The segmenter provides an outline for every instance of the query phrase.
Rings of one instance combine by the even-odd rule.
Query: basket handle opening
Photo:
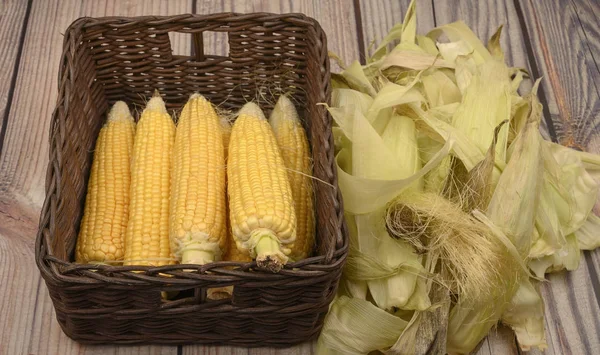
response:
[[[227,32],[207,31],[202,31],[191,33],[178,32],[174,31],[169,33],[169,38],[171,42],[172,54],[182,56],[191,57],[194,61],[203,62],[207,60],[207,57],[229,57],[229,40]]]

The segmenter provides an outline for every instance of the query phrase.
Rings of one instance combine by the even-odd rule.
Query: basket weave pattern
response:
[[[336,175],[330,117],[320,102],[328,102],[330,95],[330,75],[325,34],[316,21],[301,14],[280,15],[264,13],[244,14],[225,13],[209,15],[184,15],[164,17],[135,17],[80,18],[67,29],[59,72],[59,93],[50,128],[50,156],[46,180],[46,199],[42,209],[36,245],[36,262],[47,285],[62,329],[70,338],[87,343],[180,343],[193,342],[234,344],[248,346],[286,346],[313,338],[320,330],[323,318],[335,293],[348,248],[348,237]],[[191,92],[199,92],[223,109],[237,109],[249,100],[260,97],[263,83],[273,90],[292,92],[303,115],[311,144],[314,166],[317,223],[317,246],[313,257],[289,264],[278,274],[257,270],[255,263],[220,262],[194,267],[176,265],[159,267],[82,265],[73,263],[73,254],[84,204],[87,183],[95,141],[109,106],[117,100],[124,100],[140,109],[155,89],[159,89],[170,109],[176,112],[184,105]],[[226,32],[230,51],[228,58],[203,54],[203,35],[205,31]],[[192,33],[194,56],[179,56],[172,53],[168,32]],[[232,299],[213,301],[206,299],[206,288],[235,285]],[[182,291],[185,297],[169,302],[161,298],[161,291]],[[270,107],[266,101],[263,106],[269,111]]]

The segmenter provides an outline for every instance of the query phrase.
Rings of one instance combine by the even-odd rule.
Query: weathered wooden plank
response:
[[[6,353],[8,349],[20,352],[24,347],[18,339],[2,336],[14,328],[19,332],[27,332],[34,313],[35,298],[27,296],[31,293],[35,293],[37,286],[36,280],[21,282],[17,277],[20,273],[18,260],[24,255],[31,255],[33,241],[23,241],[18,238],[10,240],[0,237],[0,262],[3,266],[0,270],[0,284],[6,287],[0,287],[1,310],[3,321],[0,321],[0,353]],[[0,4],[0,38],[4,39],[0,43],[0,153],[2,149],[7,122],[14,91],[17,70],[28,19],[26,19],[28,3],[23,1],[10,1]],[[6,197],[0,183],[0,236],[14,233],[35,233],[36,212],[31,210],[23,211],[15,208]],[[26,298],[27,302],[17,303],[11,302],[9,297]],[[12,292],[4,285],[16,284]]]
[[[513,332],[510,328],[500,325],[496,329],[492,329],[486,339],[481,345],[479,349],[476,353],[478,355],[492,355],[496,354],[517,355],[518,351],[515,345],[515,336]]]
[[[362,51],[368,54],[368,49],[378,44],[395,24],[403,21],[407,9],[411,0],[392,1],[388,0],[376,0],[374,1],[360,1],[361,24],[362,24],[364,42]],[[424,34],[435,27],[432,2],[428,1],[419,1],[416,3],[417,13],[417,33]]]
[[[236,355],[306,355],[315,353],[315,342],[307,342],[293,347],[279,349],[277,348],[268,348],[264,347],[256,348],[236,347],[226,346],[211,346],[195,345],[183,346],[183,355],[223,355],[227,354]]]
[[[0,153],[2,148],[10,105],[14,90],[16,75],[19,59],[21,53],[28,13],[28,2],[24,1],[15,0],[13,1],[6,1],[0,4],[0,36],[3,40],[0,44],[0,135]]]
[[[598,22],[599,6],[597,2],[586,0],[550,2],[520,1],[523,15],[537,65],[544,74],[543,88],[547,94],[549,111],[556,130],[558,141],[567,146],[596,153],[600,153],[600,133],[598,129],[600,122],[600,92],[598,88],[598,80],[600,73],[596,56],[600,47],[598,40]],[[557,353],[584,353],[590,349],[600,349],[600,338],[598,334],[598,313],[600,309],[600,282],[598,278],[600,274],[600,250],[587,253],[578,270],[567,275],[550,275],[551,287],[543,287],[543,294],[546,301],[547,323],[552,344]]]
[[[594,103],[590,103],[591,111],[588,118],[589,128],[581,128],[586,138],[589,137],[589,142],[584,148],[589,151],[600,153],[600,135],[599,131],[600,117],[600,14],[600,3],[596,1],[591,2],[586,0],[573,0],[572,3],[575,17],[574,21],[580,25],[577,28],[581,45],[581,49],[585,56],[587,62],[592,69],[586,73],[592,77],[587,78],[597,93],[596,100]],[[600,213],[600,199],[596,206],[596,213]],[[596,259],[600,260],[600,254],[596,254]],[[579,121],[574,124],[579,126]],[[586,120],[583,116],[580,120]]]
[[[545,302],[546,322],[548,342],[557,354],[591,354],[596,349],[600,349],[600,311],[594,290],[590,283],[588,264],[582,262],[580,268],[573,272],[564,272],[547,275],[548,282],[542,286],[542,293]]]
[[[544,75],[543,88],[548,94],[550,114],[555,127],[559,142],[565,145],[584,150],[596,152],[600,151],[600,141],[598,129],[598,112],[600,112],[600,96],[595,78],[600,78],[599,69],[593,59],[594,45],[598,39],[589,40],[582,28],[580,18],[586,19],[582,10],[578,12],[573,2],[569,1],[547,2],[522,1],[521,6],[534,53],[534,59]],[[581,0],[583,10],[585,2]]]
[[[35,309],[35,321],[31,329],[31,341],[28,349],[26,353],[38,355],[47,354],[76,355],[84,354],[89,355],[103,355],[107,354],[114,355],[173,355],[177,354],[177,346],[158,346],[154,345],[126,346],[96,345],[81,345],[73,341],[64,335],[56,320],[56,315],[49,295],[45,287],[40,287],[37,305]]]
[[[15,87],[10,113],[8,117],[5,143],[0,160],[0,259],[3,266],[0,270],[0,306],[2,316],[0,320],[0,354],[95,353],[136,354],[177,354],[177,346],[86,347],[72,341],[63,334],[56,320],[46,288],[33,261],[33,246],[37,229],[39,210],[44,197],[44,179],[48,153],[48,124],[56,99],[56,80],[63,39],[62,34],[71,22],[82,16],[97,16],[118,15],[131,16],[149,14],[177,14],[191,11],[191,0],[170,1],[162,0],[145,1],[141,0],[131,0],[126,3],[114,1],[72,1],[33,1]],[[173,44],[188,50],[189,42]],[[10,23],[16,14],[8,13],[6,23]],[[0,28],[4,28],[5,24],[3,15]]]

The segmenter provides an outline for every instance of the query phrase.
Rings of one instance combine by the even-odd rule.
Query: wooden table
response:
[[[329,48],[347,61],[363,57],[371,42],[382,38],[393,25],[403,19],[409,0],[218,0],[126,0],[2,0],[0,5],[0,114],[2,121],[0,136],[0,354],[242,354],[306,354],[315,352],[315,344],[307,343],[285,350],[200,346],[82,346],[66,337],[57,323],[50,298],[34,262],[34,243],[39,213],[44,197],[44,179],[48,155],[48,129],[57,91],[57,73],[62,46],[62,32],[78,17],[161,15],[231,11],[242,12],[302,12],[317,19],[328,34]],[[600,31],[600,2],[596,0],[460,0],[423,0],[418,3],[419,32],[423,33],[435,26],[462,19],[482,38],[488,39],[500,24],[506,25],[502,43],[508,62],[528,69],[534,77],[544,77],[540,98],[544,106],[544,137],[575,148],[600,153]],[[577,272],[553,274],[542,288],[546,306],[548,349],[545,354],[600,354],[600,251],[586,253]],[[509,330],[501,327],[487,338],[478,350],[479,354],[518,354],[516,340]],[[191,39],[179,34],[174,36],[176,53],[190,53]],[[207,42],[208,53],[221,54],[225,49],[218,37]]]

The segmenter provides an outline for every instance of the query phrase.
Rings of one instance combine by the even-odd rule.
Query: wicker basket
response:
[[[47,285],[62,329],[70,338],[87,343],[182,343],[191,342],[236,344],[246,346],[286,346],[313,338],[317,335],[336,289],[348,248],[348,235],[343,216],[342,200],[337,186],[330,115],[317,103],[329,101],[330,94],[330,76],[325,33],[316,21],[301,14],[224,14],[126,18],[118,17],[77,19],[66,31],[59,73],[59,94],[50,129],[50,154],[46,182],[46,198],[42,211],[36,245],[36,262]],[[218,262],[201,266],[128,267],[79,265],[72,262],[95,140],[109,106],[118,99],[141,106],[157,87],[163,95],[170,109],[179,110],[192,92],[200,92],[224,108],[237,109],[248,100],[258,96],[257,88],[263,85],[293,93],[303,113],[312,149],[315,176],[322,182],[315,182],[317,225],[317,246],[313,257],[290,264],[277,274],[256,270],[255,263]],[[227,33],[230,52],[228,57],[203,55],[202,37],[205,30]],[[194,56],[179,56],[172,53],[168,32],[193,33]],[[213,301],[206,299],[206,288],[235,285],[232,299]],[[161,299],[161,291],[177,291],[184,296],[172,301]]]

